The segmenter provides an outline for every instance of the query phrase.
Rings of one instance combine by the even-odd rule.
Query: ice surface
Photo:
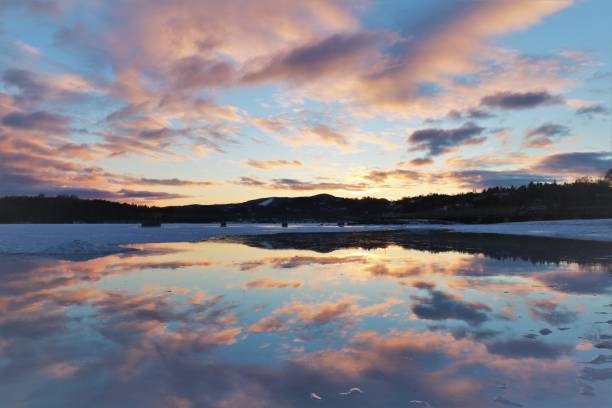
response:
[[[612,219],[597,219],[595,220],[569,220],[470,225],[462,224],[448,225],[432,224],[384,225],[350,226],[342,227],[335,225],[303,224],[290,224],[288,228],[283,228],[277,224],[230,224],[225,228],[220,228],[218,224],[165,224],[159,228],[142,228],[137,224],[0,224],[0,253],[9,254],[45,254],[56,255],[79,254],[109,254],[123,250],[120,245],[124,244],[197,241],[222,236],[285,233],[375,231],[399,229],[412,230],[447,230],[470,233],[490,233],[605,241],[612,242]]]
[[[165,224],[158,228],[143,228],[136,224],[0,224],[0,253],[9,254],[47,254],[51,255],[84,254],[107,254],[123,250],[120,245],[125,244],[198,241],[220,236],[239,235],[285,233],[333,232],[383,230],[402,228],[401,226],[350,226],[341,228],[334,225],[304,224],[290,224],[286,229],[277,224],[229,224],[223,229],[217,224]]]
[[[57,245],[53,245],[44,249],[43,253],[54,255],[65,255],[69,254],[80,255],[96,254],[101,253],[110,254],[120,252],[121,248],[115,245],[103,244],[94,244],[90,242],[81,240],[72,240]]]
[[[518,222],[494,224],[478,224],[472,225],[460,224],[451,226],[452,230],[460,232],[472,232],[536,236],[601,241],[608,241],[612,242],[612,219],[591,219],[589,220],[569,220],[547,221]]]

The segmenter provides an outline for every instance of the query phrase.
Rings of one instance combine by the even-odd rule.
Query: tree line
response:
[[[224,221],[247,222],[271,222],[290,221],[376,223],[389,223],[423,219],[473,223],[572,218],[612,218],[612,168],[600,179],[583,178],[567,183],[531,183],[517,187],[495,187],[476,192],[453,194],[431,194],[404,198],[394,201],[378,198],[340,198],[325,193],[309,197],[276,198],[266,205],[260,205],[264,199],[254,200],[238,204],[216,205],[194,205],[161,207],[124,203],[95,199],[82,199],[75,196],[10,196],[0,198],[0,223],[121,223],[140,222],[153,219],[162,222],[217,222]]]

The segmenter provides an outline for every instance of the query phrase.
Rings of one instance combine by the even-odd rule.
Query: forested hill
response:
[[[0,223],[62,223],[139,222],[152,219],[164,222],[218,222],[222,221],[247,222],[279,222],[285,220],[292,222],[328,222],[383,223],[403,222],[415,219],[427,219],[473,223],[572,218],[612,218],[612,177],[595,181],[583,180],[565,184],[541,184],[533,183],[519,187],[498,187],[476,192],[453,195],[433,194],[407,198],[395,201],[372,198],[351,199],[322,194],[309,197],[288,198],[284,197],[269,197],[236,204],[153,207],[100,200],[88,200],[70,196],[47,197],[43,196],[25,197],[0,197]]]

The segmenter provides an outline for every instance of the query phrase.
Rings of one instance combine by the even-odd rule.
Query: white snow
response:
[[[597,219],[595,220],[569,220],[470,225],[462,224],[447,225],[435,224],[383,225],[352,226],[340,227],[335,225],[301,224],[289,224],[289,228],[283,228],[277,224],[230,224],[225,228],[220,228],[218,224],[165,224],[159,228],[142,228],[137,224],[0,224],[0,254],[109,254],[123,250],[120,245],[125,244],[198,241],[220,236],[286,233],[375,231],[404,229],[409,230],[448,230],[457,232],[507,234],[603,241],[612,242],[612,219]]]
[[[258,203],[259,206],[267,206],[273,202],[274,200],[274,198],[270,198]]]
[[[516,222],[496,224],[475,224],[471,225],[463,224],[451,225],[451,230],[459,232],[486,233],[548,237],[584,240],[605,241],[612,242],[612,219],[592,219],[590,220],[569,220],[547,221]]]

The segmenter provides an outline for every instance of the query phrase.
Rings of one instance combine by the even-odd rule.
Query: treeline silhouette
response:
[[[102,200],[81,199],[74,196],[16,196],[0,198],[0,223],[67,223],[82,222],[86,223],[137,222],[148,220],[170,223],[231,221],[236,222],[309,222],[387,223],[404,222],[416,219],[474,223],[579,218],[612,218],[612,169],[602,179],[580,179],[570,183],[532,183],[518,187],[496,187],[474,192],[451,195],[443,194],[432,194],[405,198],[395,201],[368,197],[357,199],[335,197],[328,194],[321,194],[309,197],[280,197],[259,199],[236,204],[169,206],[160,207],[122,203]]]
[[[612,169],[600,180],[580,179],[570,183],[532,183],[518,187],[495,187],[476,192],[451,195],[433,194],[411,198],[400,199],[397,203],[399,213],[410,214],[414,217],[431,218],[474,223],[489,222],[578,218],[606,218],[612,216]]]

